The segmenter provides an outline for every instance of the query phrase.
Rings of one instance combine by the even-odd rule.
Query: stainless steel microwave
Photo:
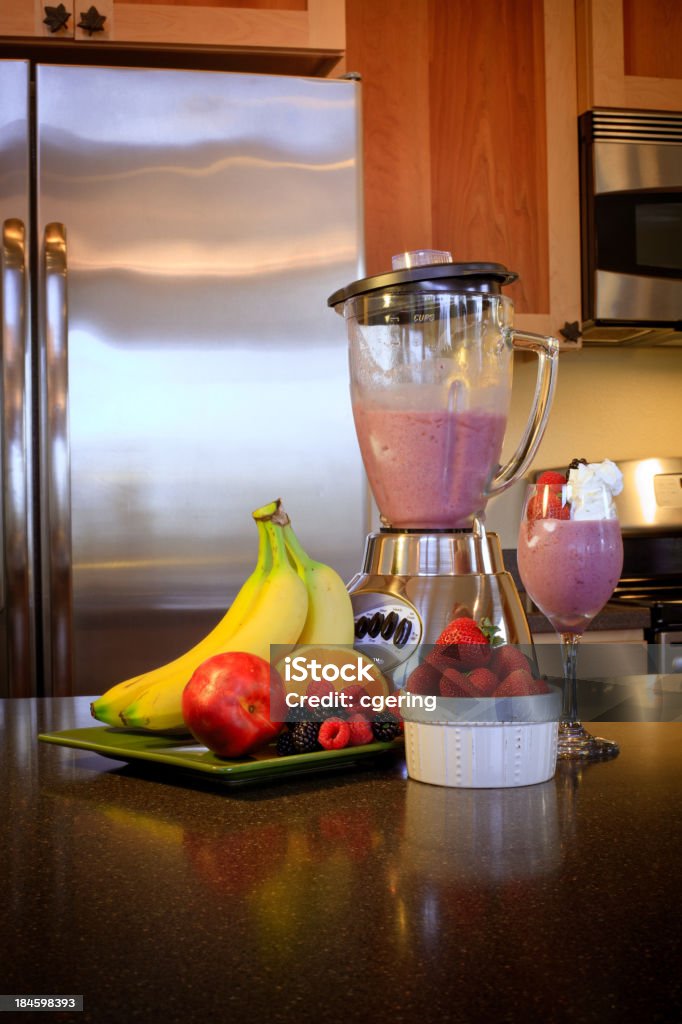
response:
[[[599,109],[584,114],[579,118],[580,140],[581,232],[582,256],[582,334],[584,343],[682,345],[682,113],[673,113]]]

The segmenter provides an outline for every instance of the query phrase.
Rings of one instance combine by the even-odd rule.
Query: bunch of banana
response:
[[[120,714],[155,683],[165,680],[187,676],[186,683],[195,667],[212,654],[219,652],[253,608],[272,563],[270,544],[264,523],[258,521],[259,537],[259,546],[257,562],[254,570],[242,586],[231,606],[213,630],[197,645],[175,660],[156,669],[123,681],[112,687],[90,705],[93,717],[112,726],[122,726]]]
[[[330,567],[310,559],[302,548],[278,499],[252,513],[259,533],[259,548],[256,566],[223,618],[198,644],[170,663],[116,685],[91,704],[91,714],[108,725],[175,734],[188,732],[181,713],[182,692],[197,667],[215,654],[233,651],[252,653],[269,661],[271,646],[277,645],[280,658],[298,643],[353,643],[353,616],[351,603],[342,580]]]

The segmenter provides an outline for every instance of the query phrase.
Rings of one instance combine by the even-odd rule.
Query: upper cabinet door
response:
[[[114,0],[115,38],[120,41],[181,44],[188,43],[207,45],[335,50],[341,55],[345,46],[344,0],[249,0],[247,4],[238,0],[217,0],[210,4],[203,0],[180,0],[167,4],[146,0]]]
[[[517,325],[523,329],[559,335],[566,322],[577,325],[580,315],[579,193],[574,0],[486,0],[478,4],[457,0],[397,4],[392,0],[347,0],[347,69],[363,74],[367,269],[370,274],[386,270],[394,253],[419,248],[449,249],[456,261],[500,261],[519,273],[519,281],[508,289],[515,303]]]
[[[682,4],[677,0],[576,0],[578,56],[578,87],[580,112],[599,107],[610,107],[627,109],[682,110]]]

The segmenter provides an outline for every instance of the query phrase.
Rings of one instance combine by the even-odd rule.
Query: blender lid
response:
[[[423,251],[413,254],[419,257],[416,265],[406,267],[355,281],[333,293],[327,300],[328,306],[335,307],[352,298],[384,290],[403,287],[408,291],[445,292],[455,290],[461,291],[499,293],[501,286],[509,284],[518,279],[518,274],[499,263],[483,262],[452,262],[442,258],[450,255],[433,251],[433,262],[422,262],[430,251]],[[393,257],[395,267],[397,261],[402,261],[402,257]],[[413,255],[408,253],[405,257]]]

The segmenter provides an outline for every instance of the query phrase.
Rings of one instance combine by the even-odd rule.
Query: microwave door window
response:
[[[682,279],[682,192],[658,192],[647,194],[638,191],[602,194],[595,198],[595,221],[597,244],[597,269],[633,275]]]
[[[682,272],[682,203],[666,202],[649,202],[635,204],[635,252],[637,264],[644,267],[653,266]]]

